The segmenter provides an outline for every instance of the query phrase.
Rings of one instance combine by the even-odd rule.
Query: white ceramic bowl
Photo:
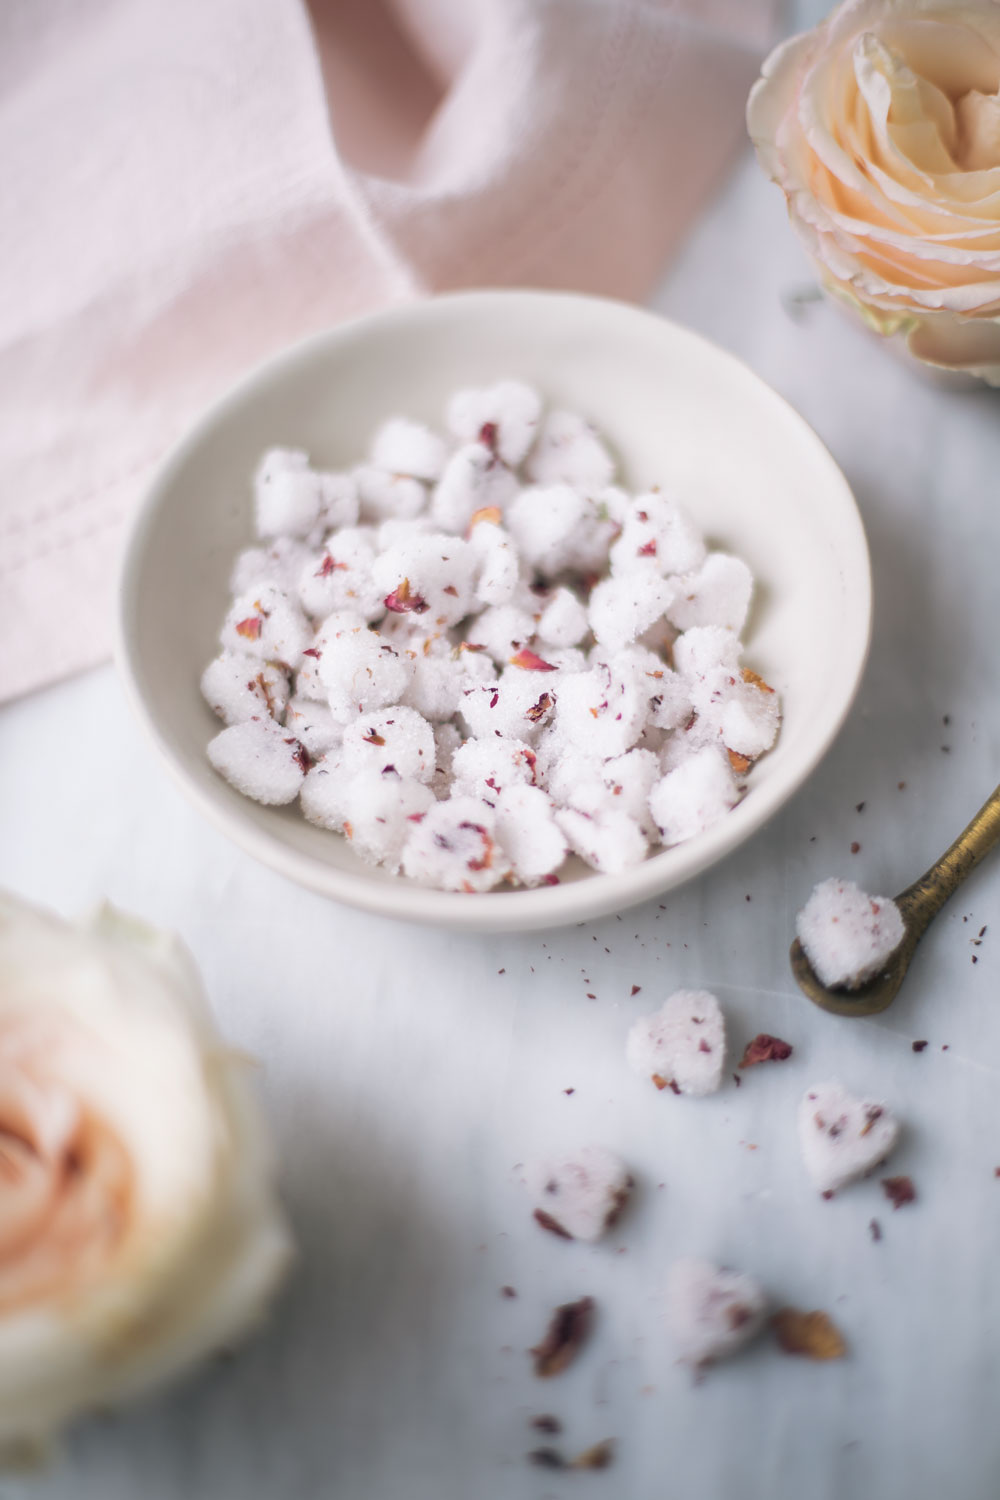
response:
[[[741,363],[689,331],[628,305],[575,295],[524,291],[486,291],[443,296],[390,310],[316,336],[268,362],[208,412],[166,460],[137,515],[126,550],[121,587],[118,660],[133,706],[186,793],[203,812],[255,857],[314,891],[380,914],[465,929],[520,930],[570,923],[624,909],[695,876],[740,844],[781,807],[815,768],[844,720],[860,680],[870,635],[871,589],[866,538],[848,485],[825,449],[799,416]],[[309,825],[294,808],[268,808],[242,798],[211,769],[204,750],[219,726],[198,692],[199,674],[215,652],[233,558],[252,536],[249,476],[267,445],[303,447],[320,467],[345,467],[361,458],[373,428],[396,411],[441,424],[444,399],[456,388],[507,376],[521,377],[539,387],[549,402],[590,416],[620,454],[625,485],[635,489],[676,478],[707,537],[746,560],[758,581],[744,656],[781,694],[784,718],[778,745],[753,768],[746,797],[716,828],[618,875],[597,874],[576,863],[557,886],[467,896],[428,889],[361,863],[343,838]]]

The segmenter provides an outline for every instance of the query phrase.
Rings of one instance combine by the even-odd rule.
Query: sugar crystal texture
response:
[[[520,382],[506,379],[486,388],[460,390],[453,395],[447,405],[446,421],[450,432],[462,442],[470,443],[477,439],[507,465],[516,466],[525,458],[536,436],[542,408],[541,398],[534,389]]]
[[[815,1084],[805,1092],[799,1107],[798,1126],[800,1147],[805,1165],[814,1184],[821,1193],[831,1194],[853,1180],[868,1174],[892,1152],[899,1138],[900,1126],[886,1104],[880,1101],[856,1098],[837,1082]]]
[[[245,720],[224,729],[209,742],[207,754],[211,764],[236,790],[251,799],[267,805],[282,805],[294,801],[300,791],[309,758],[300,743],[271,718]]]
[[[795,920],[797,933],[816,974],[824,985],[856,988],[880,972],[904,937],[904,924],[898,908],[890,898],[869,895],[849,880],[830,878],[816,886]]]
[[[507,876],[509,867],[505,854],[495,840],[495,813],[480,799],[454,795],[445,801],[436,802],[413,828],[403,851],[403,866],[405,873],[422,884],[437,886],[443,889],[470,893],[489,890]]]
[[[658,1089],[670,1088],[682,1094],[706,1095],[719,1089],[725,1057],[725,1026],[723,1014],[716,998],[707,991],[680,990],[671,995],[656,1012],[642,1016],[631,1026],[626,1043],[626,1059],[635,1073],[652,1081]]]
[[[733,1354],[761,1331],[767,1309],[767,1298],[760,1284],[747,1274],[721,1268],[706,1260],[686,1258],[674,1262],[668,1270],[665,1293],[665,1315],[668,1331],[682,1360],[698,1368]]]
[[[201,679],[202,694],[213,711],[229,726],[250,718],[269,715],[280,720],[289,701],[289,678],[287,672],[272,662],[261,663],[259,659],[242,653],[223,651],[205,670]]]
[[[631,493],[604,438],[584,414],[544,409],[541,395],[523,380],[499,378],[455,392],[443,411],[444,431],[400,412],[375,425],[368,449],[330,455],[277,446],[265,451],[252,478],[254,541],[234,561],[218,656],[205,667],[200,690],[225,727],[207,751],[213,767],[248,797],[278,805],[296,800],[305,819],[348,839],[359,858],[428,885],[463,893],[560,883],[568,861],[614,876],[642,862],[656,844],[671,846],[712,829],[743,795],[754,762],[774,744],[782,720],[778,694],[741,660],[743,628],[754,582],[740,559],[708,548],[676,476]],[[716,1066],[699,1053],[690,1076],[703,1084]]]
[[[613,1152],[601,1146],[589,1145],[531,1164],[527,1174],[527,1183],[538,1216],[551,1221],[548,1226],[570,1238],[585,1241],[596,1241],[615,1224],[624,1209],[633,1185],[632,1176],[624,1161]]]

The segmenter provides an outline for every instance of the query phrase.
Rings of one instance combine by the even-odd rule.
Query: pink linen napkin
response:
[[[283,344],[350,315],[441,288],[507,284],[578,288],[630,297],[646,293],[742,136],[744,99],[769,36],[773,0],[311,0],[145,0],[9,0],[0,17],[0,134],[4,203],[0,224],[0,700],[103,660],[108,653],[115,568],[124,519],[165,450],[201,408],[243,370]]]

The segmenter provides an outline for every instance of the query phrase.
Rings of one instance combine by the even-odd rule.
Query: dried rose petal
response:
[[[614,1439],[606,1439],[589,1447],[572,1460],[570,1467],[576,1470],[602,1470],[610,1466],[614,1457]]]
[[[543,693],[537,702],[525,711],[525,716],[533,723],[537,722],[552,708],[552,700],[551,695],[547,693]]]
[[[509,658],[510,664],[526,670],[549,672],[558,670],[555,666],[545,661],[533,651],[528,648],[522,648]]]
[[[739,1066],[742,1069],[770,1060],[780,1061],[785,1060],[792,1054],[793,1049],[791,1045],[781,1039],[766,1033],[759,1033],[747,1046]]]
[[[531,1419],[530,1424],[535,1429],[551,1435],[556,1435],[562,1431],[562,1424],[556,1416],[549,1414],[541,1414]]]
[[[375,729],[371,729],[368,734],[362,737],[362,741],[378,747],[384,746],[386,742],[384,737],[379,734]]]
[[[320,566],[314,576],[322,578],[328,577],[331,572],[335,570],[347,570],[347,564],[342,562],[336,562],[328,552],[325,554]]]
[[[319,660],[320,660],[322,654],[320,650],[311,646],[303,651],[303,655]]]
[[[590,1296],[556,1307],[542,1341],[529,1351],[534,1358],[534,1373],[541,1378],[548,1378],[563,1372],[573,1361],[588,1337],[592,1327],[595,1302]]]
[[[259,616],[254,615],[246,618],[235,625],[236,633],[245,638],[255,640],[261,636],[262,622]]]
[[[727,749],[727,755],[732,769],[736,775],[742,775],[747,773],[753,763],[752,758],[730,749]]]
[[[396,590],[387,595],[384,600],[385,607],[391,612],[398,613],[412,612],[417,613],[423,613],[429,609],[427,602],[418,594],[411,590],[408,578],[404,578]]]
[[[479,431],[478,440],[481,444],[487,447],[491,452],[495,452],[498,438],[498,428],[496,422],[488,421],[483,423]]]
[[[565,1460],[558,1450],[548,1447],[544,1447],[530,1451],[527,1456],[529,1462],[536,1466],[549,1469],[558,1470],[565,1469],[567,1465]]]
[[[761,691],[768,694],[773,694],[775,690],[757,673],[748,668],[744,667],[741,674],[744,681],[745,682],[756,687]]]
[[[573,1237],[552,1215],[541,1209],[535,1209],[533,1216],[539,1226],[558,1237],[569,1240]]]
[[[790,1306],[779,1310],[772,1318],[772,1325],[780,1347],[788,1354],[805,1356],[817,1360],[829,1360],[843,1357],[846,1353],[846,1344],[841,1334],[827,1314],[819,1309],[805,1313]]]
[[[292,758],[304,774],[308,773],[313,763],[306,748],[295,737],[285,739],[284,743],[298,747],[293,751]]]
[[[503,517],[498,506],[486,506],[478,509],[474,512],[469,523],[467,534],[471,532],[477,524],[482,522],[499,526]]]
[[[892,1203],[894,1211],[903,1206],[916,1200],[916,1192],[910,1176],[903,1175],[882,1179],[881,1184],[886,1197]]]

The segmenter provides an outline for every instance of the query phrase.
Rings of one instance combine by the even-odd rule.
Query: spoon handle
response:
[[[959,886],[990,850],[1000,843],[1000,787],[998,787],[944,854],[896,899],[908,928],[916,933],[922,932]]]

